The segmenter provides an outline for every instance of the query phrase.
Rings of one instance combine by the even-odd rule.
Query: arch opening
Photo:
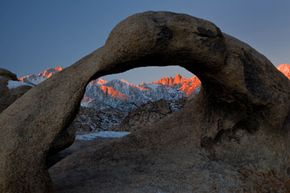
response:
[[[87,86],[76,117],[72,122],[69,127],[59,134],[52,146],[50,155],[47,162],[48,168],[61,159],[87,145],[94,143],[94,141],[110,141],[110,138],[118,138],[139,130],[164,118],[173,113],[181,110],[189,99],[193,97],[199,93],[201,84],[200,80],[193,74],[181,67],[177,66],[170,66],[160,67],[155,66],[151,67],[147,67],[131,69],[123,73],[108,75],[91,81]],[[77,138],[73,141],[75,134]],[[67,147],[72,143],[72,147]]]

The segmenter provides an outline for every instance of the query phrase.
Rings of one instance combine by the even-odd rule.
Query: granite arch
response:
[[[53,191],[45,163],[46,156],[52,142],[62,130],[66,128],[73,119],[77,111],[86,86],[89,81],[104,75],[125,71],[137,67],[150,66],[180,65],[198,76],[202,83],[199,103],[204,108],[203,115],[204,127],[200,129],[200,148],[209,148],[221,139],[221,135],[234,128],[242,128],[253,133],[267,125],[270,131],[276,133],[289,131],[290,91],[289,81],[273,65],[268,59],[246,44],[224,33],[211,22],[186,15],[167,12],[146,12],[131,16],[123,21],[114,28],[104,46],[94,51],[66,69],[32,89],[16,101],[0,114],[1,135],[0,158],[0,192],[11,193],[21,192],[25,193],[34,192],[44,193]]]

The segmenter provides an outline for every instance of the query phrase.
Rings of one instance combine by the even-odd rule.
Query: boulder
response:
[[[11,88],[8,87],[9,81],[15,82],[13,81],[18,81],[16,74],[13,73],[5,69],[0,68],[0,94],[1,92],[0,99],[0,113],[5,109],[17,99],[23,95],[25,93],[31,88],[31,86],[23,85],[19,85],[19,87]]]
[[[231,180],[240,169],[250,169],[249,175],[245,176],[241,183],[251,179],[256,179],[269,169],[274,171],[285,185],[289,177],[286,171],[289,170],[289,137],[290,85],[289,80],[278,71],[268,59],[246,44],[224,33],[214,23],[187,15],[167,12],[146,12],[131,16],[120,23],[114,28],[104,46],[98,49],[56,75],[33,88],[16,101],[0,114],[0,193],[7,193],[43,193],[52,192],[52,183],[45,165],[45,159],[53,142],[62,130],[67,127],[74,118],[84,93],[85,87],[90,80],[105,75],[125,71],[133,68],[145,66],[180,65],[198,76],[202,83],[202,87],[192,108],[198,109],[198,119],[195,119],[194,128],[188,133],[194,140],[200,156],[196,163],[208,163],[207,160],[218,160],[222,165],[207,165],[214,170],[208,170],[205,166],[203,176],[192,182],[196,187],[208,185],[217,189],[221,192],[228,192],[232,186],[222,186],[226,180]],[[141,148],[150,135],[145,135],[139,139],[133,136],[128,143]],[[232,160],[236,161],[229,171],[223,172],[223,165],[229,165]],[[232,139],[236,138],[242,143],[232,146]],[[185,152],[184,156],[195,156],[195,151]],[[251,168],[262,172],[251,176]],[[243,191],[243,184],[237,184],[238,190]],[[197,176],[199,170],[191,170]],[[97,155],[106,156],[105,151]],[[162,135],[163,140],[168,135]],[[229,184],[235,184],[235,179]],[[266,187],[266,182],[260,185]],[[184,117],[190,116],[184,113]],[[114,156],[118,156],[115,150]],[[239,172],[248,172],[243,170]]]
[[[29,86],[22,86],[12,89],[8,89],[5,85],[4,87],[0,86],[0,87],[4,88],[3,89],[1,93],[0,100],[0,113],[10,106],[11,104],[24,94],[29,90],[32,88]],[[1,79],[0,81],[1,82]],[[1,86],[1,83],[0,84]]]

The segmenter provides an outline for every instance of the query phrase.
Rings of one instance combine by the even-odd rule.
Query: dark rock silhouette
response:
[[[0,76],[3,78],[5,78],[9,80],[17,80],[17,75],[5,69],[1,68],[0,69]]]
[[[126,158],[136,149],[140,156],[154,150],[145,148],[150,142],[161,150],[166,150],[171,141],[171,146],[177,144],[176,152],[183,152],[181,159],[192,158],[191,162],[200,168],[185,164],[182,172],[188,172],[185,168],[191,168],[192,186],[196,192],[202,192],[206,186],[210,192],[230,192],[234,186],[237,191],[248,187],[251,192],[255,187],[261,184],[261,193],[269,186],[265,173],[273,171],[272,175],[276,184],[276,177],[282,185],[278,186],[277,192],[289,191],[289,162],[290,89],[289,80],[274,67],[269,60],[248,45],[224,33],[213,23],[187,15],[164,12],[146,12],[131,16],[119,24],[114,28],[104,46],[95,51],[61,72],[32,89],[12,104],[0,114],[0,142],[0,193],[7,193],[38,193],[52,192],[52,183],[45,165],[45,159],[52,143],[61,131],[68,126],[73,119],[77,111],[87,83],[91,80],[107,74],[115,73],[142,66],[171,65],[178,64],[197,75],[202,83],[201,92],[191,104],[196,111],[196,117],[192,117],[192,113],[178,115],[169,127],[165,123],[156,126],[161,130],[165,128],[172,131],[161,135],[154,129],[130,136],[124,139],[111,147],[105,147],[96,151],[95,158],[107,160]],[[190,118],[194,123],[182,128],[183,132],[178,134],[176,129],[180,127],[179,121],[186,123]],[[180,140],[177,136],[186,137],[189,146],[170,139]],[[160,173],[162,181],[171,177]],[[131,146],[128,151],[118,152],[121,147],[126,148]],[[167,157],[171,153],[167,150]],[[132,192],[137,192],[136,187]]]

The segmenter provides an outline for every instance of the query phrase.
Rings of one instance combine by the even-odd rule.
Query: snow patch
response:
[[[130,132],[120,131],[102,131],[98,132],[94,132],[86,134],[76,135],[76,140],[80,140],[87,141],[93,140],[97,138],[121,138],[126,136],[130,134]]]
[[[198,94],[200,92],[201,88],[201,86],[199,86],[195,89],[194,94]]]
[[[15,81],[9,80],[8,83],[7,87],[10,89],[12,89],[22,86],[32,86],[30,84],[19,81]]]
[[[159,84],[145,84],[145,87],[155,90],[156,89],[161,85]]]

